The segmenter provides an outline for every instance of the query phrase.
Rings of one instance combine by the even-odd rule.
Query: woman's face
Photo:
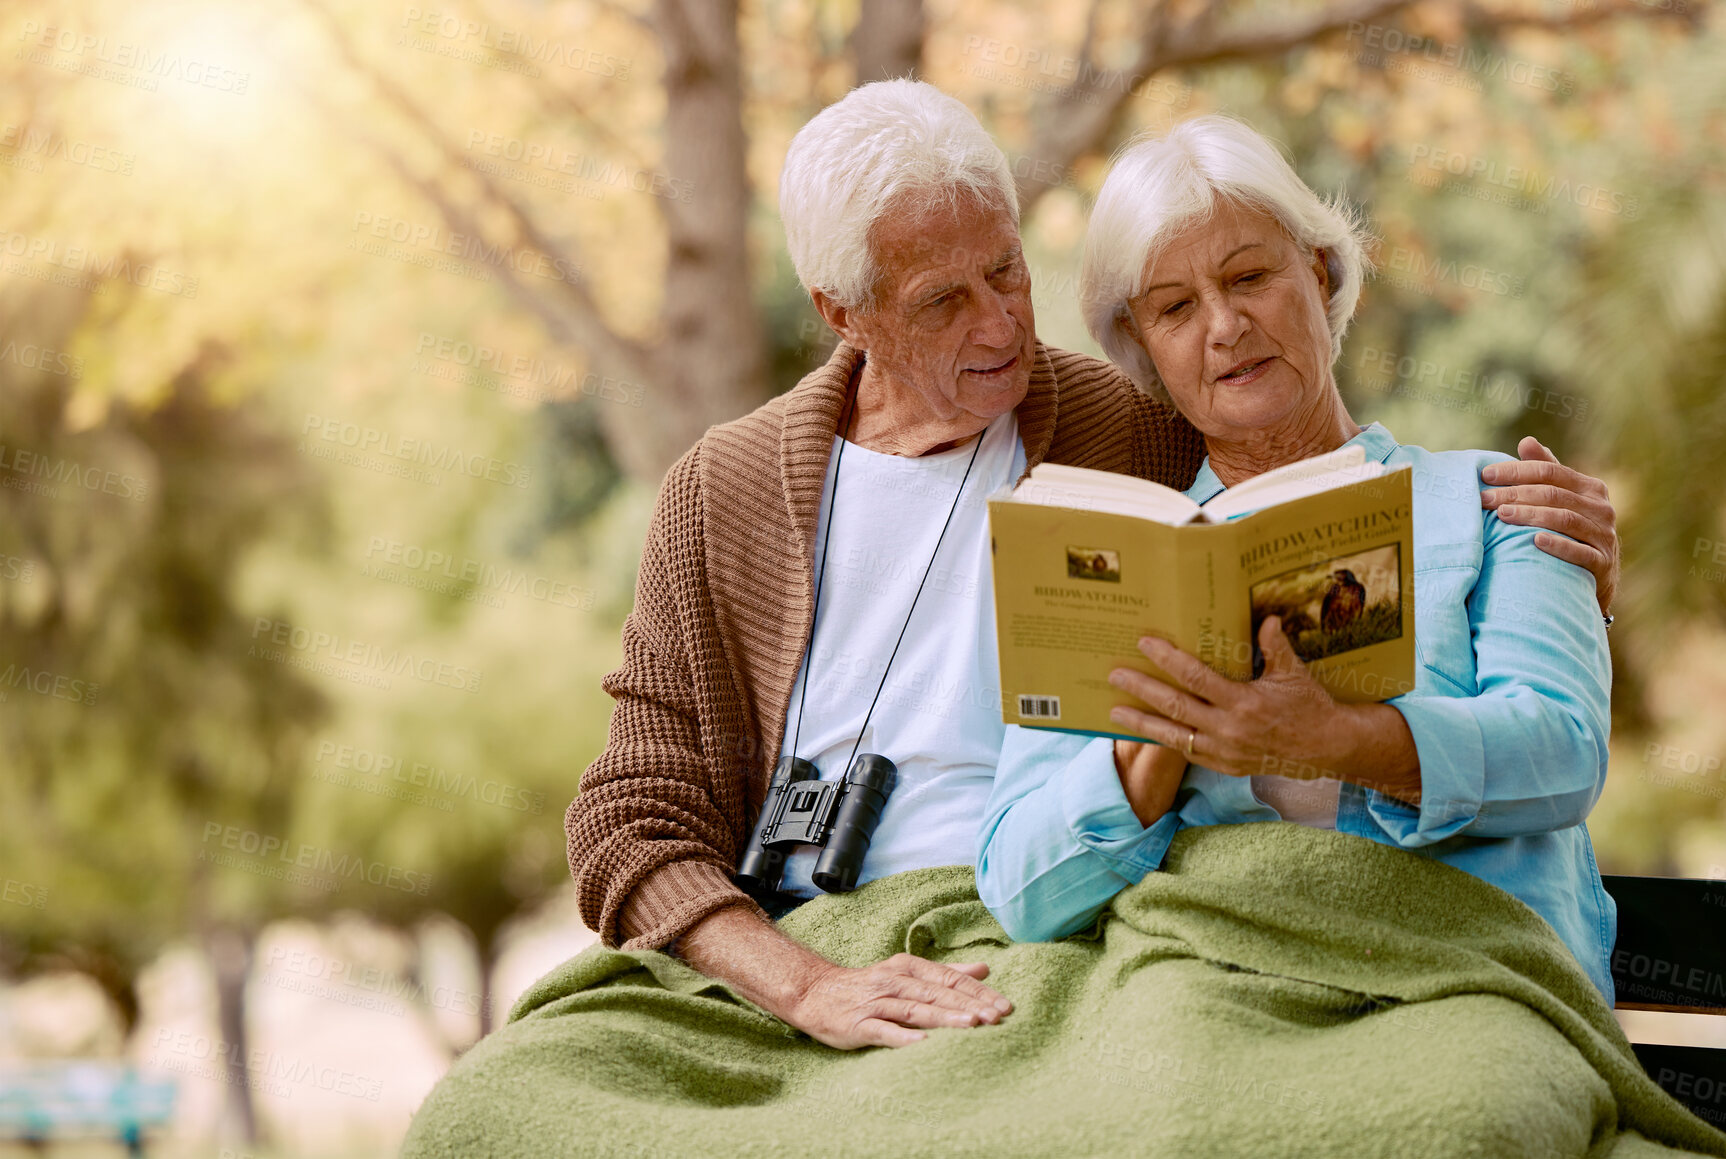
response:
[[[1154,264],[1149,290],[1128,302],[1141,341],[1178,409],[1205,435],[1230,440],[1276,428],[1300,430],[1304,419],[1330,404],[1335,390],[1331,373],[1331,336],[1325,312],[1329,288],[1322,253],[1302,252],[1278,222],[1266,213],[1224,200],[1210,219],[1180,233]]]

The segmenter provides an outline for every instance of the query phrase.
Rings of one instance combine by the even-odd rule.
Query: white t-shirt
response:
[[[839,438],[829,459],[815,541],[815,573],[821,585],[811,644],[790,700],[781,752],[813,761],[824,781],[840,780],[974,449],[978,454],[857,752],[882,754],[897,765],[897,781],[864,859],[857,884],[902,871],[940,865],[971,865],[1003,740],[986,498],[1017,480],[1027,462],[1011,410],[986,427],[980,451],[972,441],[944,452],[913,458],[876,452],[845,442],[836,500],[831,499]],[[806,899],[823,893],[810,878],[821,850],[800,845],[786,857],[781,889]],[[824,578],[822,554],[829,501],[835,503]],[[809,678],[800,728],[798,703]]]

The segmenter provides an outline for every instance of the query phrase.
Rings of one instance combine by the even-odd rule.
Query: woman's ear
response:
[[[1116,316],[1115,323],[1118,330],[1130,345],[1128,350],[1135,349],[1142,355],[1143,362],[1137,367],[1138,374],[1129,368],[1129,376],[1142,393],[1173,409],[1173,400],[1161,378],[1129,306],[1123,304]],[[1149,381],[1139,382],[1139,374],[1148,373]]]
[[[1332,274],[1332,264],[1330,256],[1324,248],[1320,247],[1314,250],[1313,270],[1318,280],[1324,296],[1327,300],[1333,295],[1336,289],[1336,284]]]

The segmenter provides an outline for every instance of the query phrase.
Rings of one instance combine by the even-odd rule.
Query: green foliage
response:
[[[596,409],[602,404],[588,398],[550,400],[541,407],[541,439],[535,455],[535,468],[542,481],[539,490],[544,500],[544,512],[532,540],[517,536],[516,547],[530,551],[539,534],[578,529],[594,516],[623,478],[609,450]]]
[[[240,559],[253,543],[316,521],[318,506],[303,469],[255,406],[225,407],[210,398],[227,356],[209,347],[172,379],[161,403],[147,409],[117,402],[93,425],[74,430],[66,379],[0,363],[0,428],[8,432],[6,487],[0,493],[0,551],[25,566],[0,595],[0,670],[18,673],[0,704],[0,749],[11,754],[0,790],[0,843],[8,849],[6,874],[43,885],[48,899],[39,911],[0,907],[0,968],[15,972],[66,962],[91,971],[130,1012],[130,977],[173,936],[228,913],[254,920],[290,904],[257,878],[210,890],[208,866],[197,860],[205,818],[279,830],[289,818],[296,752],[328,709],[326,698],[291,669],[255,664],[245,655],[253,618],[235,604],[231,590]],[[79,324],[88,303],[76,296],[39,296],[27,303],[13,293],[7,314],[42,342]]]

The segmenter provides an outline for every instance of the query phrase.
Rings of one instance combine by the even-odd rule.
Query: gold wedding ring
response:
[[[1184,748],[1184,754],[1190,763],[1194,756],[1193,745],[1196,739],[1196,730],[1189,729],[1189,737]]]

